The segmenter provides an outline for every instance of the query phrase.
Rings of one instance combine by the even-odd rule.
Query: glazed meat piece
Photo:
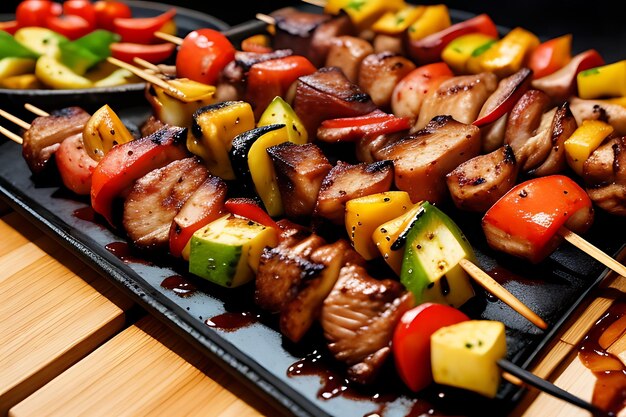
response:
[[[482,141],[481,149],[483,153],[488,153],[497,149],[503,145],[509,114],[507,113],[492,123],[481,127],[481,135]]]
[[[281,218],[276,222],[280,229],[280,242],[286,246],[291,246],[304,239],[311,234],[311,230],[303,225],[295,223],[290,220],[285,218]]]
[[[350,18],[347,14],[341,14],[321,24],[314,32],[311,40],[310,49],[307,56],[316,67],[321,67],[325,65],[327,56],[334,39],[341,36],[352,36],[356,35],[356,30]]]
[[[398,281],[387,279],[379,281],[369,276],[363,267],[349,264],[341,269],[337,283],[323,304],[320,320],[330,350],[337,359],[349,365],[348,375],[351,380],[363,384],[371,382],[391,353],[390,344],[394,329],[402,314],[413,306],[413,298]]]
[[[317,145],[310,143],[299,145],[289,142],[284,143],[268,148],[267,151],[273,163],[286,216],[293,219],[310,217],[313,212],[322,182],[332,167],[325,155]]]
[[[315,216],[324,218],[338,225],[344,225],[345,205],[348,200],[390,190],[393,180],[393,165],[391,161],[382,161],[369,164],[363,163],[353,165],[339,161],[330,171],[323,181],[318,195],[317,202],[314,212]]]
[[[381,52],[390,52],[406,56],[403,39],[401,36],[382,34],[384,33],[378,33],[374,38],[373,43],[374,49],[376,53]]]
[[[446,176],[447,186],[456,207],[463,210],[485,212],[502,196],[516,184],[518,168],[513,151],[509,145],[504,146],[488,154],[477,156],[461,164]]]
[[[362,61],[359,72],[358,81],[359,86],[370,96],[375,104],[380,107],[386,108],[390,107],[392,94],[395,87],[401,79],[415,68],[415,64],[403,56],[389,52],[381,52],[369,55]]]
[[[450,116],[437,116],[423,129],[383,148],[379,153],[381,158],[392,160],[394,164],[395,178],[395,184],[398,189],[408,192],[414,204],[424,199],[435,204],[444,201],[448,195],[445,176],[460,164],[478,155],[480,151],[480,131],[478,127],[458,122]]]
[[[360,116],[372,112],[376,107],[369,95],[365,93],[355,84],[349,81],[340,69],[335,67],[325,67],[310,75],[300,77],[297,84],[293,105],[294,110],[304,125],[310,138],[315,138],[316,132],[322,121],[333,118]]]
[[[318,235],[313,234],[301,240],[293,239],[283,241],[275,248],[266,248],[261,256],[255,283],[255,303],[264,310],[275,313],[280,312],[284,305],[296,295],[302,281],[318,275],[325,265],[312,262],[309,257],[313,251],[327,243]]]
[[[573,96],[570,101],[570,108],[578,124],[581,125],[583,120],[601,120],[611,125],[614,129],[615,135],[626,135],[626,108],[617,104],[608,103],[597,100],[584,100]]]
[[[301,281],[300,287],[294,297],[283,305],[280,316],[280,325],[281,333],[293,342],[298,342],[305,334],[319,316],[323,302],[333,288],[338,279],[340,269],[351,259],[359,259],[358,264],[363,265],[364,261],[354,250],[346,240],[339,240],[334,243],[323,246],[313,251],[310,256],[311,261],[324,267],[315,277]]]
[[[475,121],[483,105],[488,98],[496,89],[498,85],[498,78],[492,73],[483,72],[475,75],[458,76],[450,78],[442,82],[437,88],[430,91],[425,97],[416,123],[412,130],[416,131],[425,127],[433,117],[441,115],[450,115],[457,121],[468,124]]]
[[[169,233],[172,222],[180,209],[187,200],[209,175],[205,166],[195,156],[172,162],[165,166],[154,170],[137,180],[124,203],[123,224],[128,236],[135,246],[144,249],[166,249],[169,242]]]
[[[304,12],[293,8],[289,7],[278,10],[271,15],[275,20],[275,33],[273,36],[273,49],[291,49],[297,55],[308,56],[315,31],[331,19],[331,15],[325,14]]]
[[[31,126],[25,133],[23,139],[22,154],[32,173],[36,175],[44,170],[49,160],[59,147],[63,140],[75,134],[82,133],[84,126],[91,116],[79,107],[69,107],[58,111],[53,112],[50,116],[37,117],[32,121]]]
[[[610,140],[594,151],[584,164],[583,173],[585,180],[588,185],[587,192],[592,201],[599,207],[608,212],[615,215],[626,216],[626,137],[621,137]]]
[[[406,135],[406,130],[401,132],[376,135],[364,135],[358,142],[356,146],[356,156],[359,161],[369,163],[385,159],[380,155],[380,151],[389,145],[396,142]]]
[[[142,137],[148,136],[152,134],[165,127],[165,124],[153,115],[152,115],[140,126],[140,132]]]
[[[325,66],[330,67],[337,67],[341,69],[346,77],[353,83],[357,83],[359,78],[359,74],[361,63],[366,57],[374,52],[373,46],[367,41],[359,37],[351,36],[340,36],[333,39],[326,58]]]

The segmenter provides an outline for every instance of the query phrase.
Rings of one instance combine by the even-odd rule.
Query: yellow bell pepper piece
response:
[[[405,213],[378,226],[373,232],[371,237],[375,245],[385,261],[398,276],[400,276],[404,254],[404,244],[401,243],[406,237],[414,218],[421,209],[421,202],[416,204],[412,204]]]
[[[392,35],[397,35],[402,33],[422,15],[427,8],[424,6],[408,6],[395,12],[387,12],[373,24],[372,29],[374,32]]]
[[[0,79],[0,87],[4,88],[13,89],[37,89],[42,88],[42,86],[35,74],[22,74]]]
[[[622,97],[613,98],[602,100],[601,101],[611,104],[615,104],[619,105],[623,107],[626,107],[626,96]]]
[[[195,111],[203,107],[213,104],[216,101],[214,97],[216,89],[214,86],[204,84],[185,78],[178,78],[166,81],[180,94],[175,94],[169,90],[165,90],[156,85],[152,85],[146,92],[146,96],[159,120],[170,125],[187,127],[191,126],[193,115]]]
[[[495,38],[481,33],[474,33],[463,35],[453,40],[446,46],[442,52],[442,59],[456,74],[464,74],[469,72],[467,66],[468,61],[472,58],[476,59],[497,41]]]
[[[35,59],[27,58],[8,57],[6,58],[0,59],[0,80],[10,77],[34,72],[36,60]]]
[[[346,203],[345,225],[352,245],[357,252],[367,260],[373,259],[381,255],[373,239],[373,234],[378,226],[403,214],[413,206],[408,193],[401,191],[390,191],[370,195],[350,200]]]
[[[98,161],[114,146],[120,144],[129,142],[133,140],[132,135],[117,115],[108,105],[104,105],[94,113],[87,122],[83,130],[83,142],[86,151],[94,160]]]
[[[205,162],[211,174],[218,176],[226,180],[231,180],[235,179],[228,152],[232,147],[232,140],[238,135],[255,127],[254,113],[249,103],[241,101],[230,101],[216,104],[201,108],[193,114],[193,125],[188,134],[187,141],[187,147],[192,153],[201,157]]]
[[[427,36],[445,29],[451,25],[451,21],[448,8],[442,4],[436,5],[426,6],[425,10],[417,20],[407,28],[410,39],[415,40],[421,39]]]
[[[601,144],[603,140],[613,132],[613,126],[599,120],[585,120],[564,143],[566,159],[569,165],[577,174],[582,176],[584,163],[595,149]]]
[[[618,62],[590,69],[580,72],[577,76],[578,94],[580,98],[587,99],[591,99],[605,97],[620,97],[626,95],[626,59]]]
[[[355,26],[360,30],[369,29],[371,25],[385,13],[389,11],[396,11],[407,6],[403,0],[356,0],[342,1],[344,0],[334,1],[330,0],[325,8],[329,10],[327,13],[336,14],[341,10],[346,12]],[[334,4],[328,4],[332,2]]]
[[[527,58],[540,43],[539,37],[520,27],[516,27],[490,48],[483,54],[480,60],[480,65],[483,71],[493,72],[500,78],[511,75],[519,70],[526,62]]]

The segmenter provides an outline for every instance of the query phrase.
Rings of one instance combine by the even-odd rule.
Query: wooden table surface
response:
[[[258,396],[158,321],[136,306],[104,277],[99,275],[0,201],[0,416],[9,415],[13,417],[69,416],[275,416],[281,413],[267,401]],[[612,302],[611,298],[596,297],[583,314],[573,316],[580,317],[548,350],[534,372],[551,379],[564,388],[590,400],[596,378],[579,363],[575,347],[579,339]],[[514,413],[515,417],[563,416],[582,417],[590,414],[546,395],[530,390]],[[624,278],[614,276],[606,281],[609,286],[625,291]]]

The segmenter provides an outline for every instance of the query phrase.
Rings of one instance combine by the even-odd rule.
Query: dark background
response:
[[[522,26],[545,39],[572,32],[574,53],[593,47],[598,50],[608,63],[626,58],[626,18],[621,11],[623,7],[622,2],[592,1],[562,1],[538,0],[507,2],[493,0],[475,1],[450,0],[442,2],[451,8],[478,13],[488,13],[498,25],[509,27]],[[164,2],[202,11],[224,20],[228,24],[235,25],[254,18],[256,13],[269,13],[278,8],[301,3],[293,0],[242,1],[238,0],[224,1],[219,0],[187,1],[176,2],[171,0]],[[20,1],[16,0],[0,0],[0,13],[12,12]],[[419,4],[434,4],[442,1],[419,1]]]

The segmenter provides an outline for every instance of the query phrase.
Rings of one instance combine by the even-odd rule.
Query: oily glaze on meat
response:
[[[361,88],[371,97],[373,102],[379,107],[386,108],[390,108],[392,94],[396,85],[401,79],[415,68],[415,63],[400,55],[386,51],[369,55],[362,61],[359,72],[358,83]]]
[[[444,115],[449,115],[457,121],[468,124],[475,121],[484,103],[496,89],[498,85],[498,80],[495,74],[483,72],[475,75],[458,76],[450,78],[442,82],[437,88],[430,91],[425,97],[420,109],[419,115],[412,131],[416,131],[425,127],[435,116]]]
[[[378,281],[370,276],[363,267],[356,265],[349,265],[342,268],[338,280],[330,294],[324,301],[320,321],[330,350],[336,359],[349,365],[348,375],[351,380],[365,384],[373,380],[391,352],[390,343],[395,326],[404,312],[413,306],[412,296],[398,281],[387,279]]]
[[[365,58],[374,52],[373,46],[367,41],[361,38],[354,36],[340,36],[331,40],[331,44],[326,59],[325,67],[337,67],[341,69],[344,74],[352,83],[358,83],[360,68],[362,63]]]
[[[393,180],[393,165],[391,161],[382,161],[369,164],[363,163],[353,165],[340,161],[331,170],[324,179],[318,196],[314,216],[325,218],[335,224],[344,225],[345,205],[348,200],[390,190]]]
[[[423,129],[394,143],[382,149],[379,153],[382,158],[389,159],[394,162],[395,184],[399,190],[408,192],[414,203],[424,200],[437,204],[447,199],[448,192],[445,176],[463,162],[478,155],[480,150],[480,131],[478,127],[458,122],[449,116],[437,116]]]
[[[516,184],[518,168],[513,151],[510,146],[506,145],[490,153],[477,156],[461,164],[446,176],[446,181],[455,206],[463,210],[485,212],[501,197]]]
[[[295,96],[293,102],[293,108],[305,127],[310,138],[314,138],[318,128],[323,120],[334,118],[360,116],[374,111],[376,107],[369,95],[365,93],[355,84],[349,81],[340,69],[336,67],[325,67],[308,76],[303,76],[298,79]]]
[[[578,124],[582,124],[582,120],[599,120],[610,124],[614,129],[615,135],[626,135],[626,108],[617,104],[608,103],[597,100],[586,100],[575,97],[570,99],[570,108]]]
[[[311,45],[315,32],[325,23],[333,18],[328,14],[312,13],[300,11],[294,8],[288,7],[276,11],[271,15],[275,20],[275,33],[272,38],[274,49],[291,49],[297,55],[308,56],[311,49]]]
[[[267,152],[272,160],[275,170],[284,210],[287,217],[294,219],[310,217],[315,207],[322,182],[332,167],[328,160],[319,147],[312,143],[297,145],[291,142],[284,143],[268,148]]]
[[[312,36],[309,52],[305,55],[317,68],[325,66],[327,56],[332,45],[333,39],[342,36],[354,36],[356,33],[356,29],[350,18],[347,14],[341,14],[321,24],[315,31]]]
[[[30,128],[25,133],[23,139],[22,154],[29,168],[33,174],[41,173],[45,168],[49,160],[59,147],[62,141],[70,136],[77,134],[82,133],[84,126],[91,116],[79,107],[69,107],[58,111],[54,112],[49,116],[38,117],[33,120]]]
[[[200,185],[205,181],[209,174],[205,166],[196,158],[192,157],[172,162],[162,168],[155,169],[136,181],[124,204],[123,223],[125,230],[135,246],[142,248],[149,248],[160,249],[166,247],[169,242],[169,232],[174,218],[185,202]]]
[[[612,214],[622,216],[626,216],[626,137],[622,137],[612,139],[606,142],[593,152],[585,162],[583,168],[583,174],[587,187],[587,192],[592,201],[599,207]]]

